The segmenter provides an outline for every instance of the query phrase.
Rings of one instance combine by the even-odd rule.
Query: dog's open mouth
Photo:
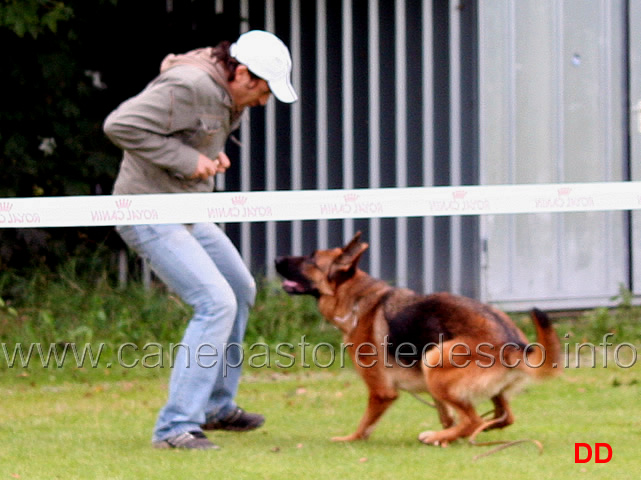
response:
[[[285,279],[282,283],[282,288],[289,294],[301,294],[306,293],[307,289],[301,284],[293,280]]]
[[[301,271],[303,263],[306,261],[307,257],[280,257],[275,261],[276,270],[283,278],[282,287],[285,292],[291,295],[311,295],[317,297],[319,296],[318,290],[314,286],[312,282]]]

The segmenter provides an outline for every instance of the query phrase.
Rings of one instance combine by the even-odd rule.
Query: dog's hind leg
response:
[[[471,436],[475,431],[483,422],[481,418],[476,412],[473,406],[469,404],[461,404],[452,404],[458,415],[459,421],[455,425],[440,431],[426,431],[421,433],[418,438],[421,442],[426,444],[446,447],[451,442],[459,438]]]
[[[331,441],[343,442],[363,439],[367,439],[373,431],[377,423],[383,414],[392,403],[398,398],[398,392],[391,390],[385,394],[370,392],[367,408],[355,432],[350,435],[342,437],[333,437]]]
[[[494,414],[493,421],[487,428],[487,430],[504,428],[514,423],[514,416],[504,395],[501,393],[491,398],[494,405]]]
[[[444,429],[439,431],[424,431],[419,436],[419,440],[425,444],[445,446],[458,438],[470,436],[484,423],[482,418],[477,414],[473,404],[474,396],[470,391],[470,383],[474,381],[475,377],[470,375],[470,367],[464,368],[450,360],[454,356],[450,355],[450,349],[456,346],[457,342],[445,342],[442,352],[435,349],[428,351],[425,356],[425,362],[422,366],[427,388],[437,404],[440,419]],[[458,421],[454,424],[450,410],[455,410]]]

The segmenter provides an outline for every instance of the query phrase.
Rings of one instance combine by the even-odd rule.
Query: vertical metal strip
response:
[[[508,80],[507,105],[508,110],[507,114],[509,134],[507,139],[508,147],[508,182],[513,183],[517,182],[516,175],[516,107],[517,103],[516,96],[517,72],[516,65],[517,59],[516,36],[516,9],[513,1],[506,2],[507,18],[506,32],[507,44],[507,58],[505,75]]]
[[[486,61],[484,53],[489,51],[485,41],[487,37],[484,33],[487,29],[485,11],[484,6],[482,2],[478,2],[477,7],[478,11],[477,20],[478,42],[478,77],[479,93],[478,122],[479,154],[479,172],[478,183],[483,184],[487,183],[487,179],[484,174],[485,161],[487,157],[486,148],[487,143],[484,137],[486,132],[484,102],[484,94],[482,86],[488,81],[486,77],[485,62]],[[480,283],[479,288],[479,299],[483,301],[487,301],[489,295],[488,284],[488,252],[487,245],[489,232],[487,216],[479,216],[479,238],[481,245],[479,260],[480,273],[479,278]],[[498,51],[499,55],[503,53]]]
[[[265,125],[266,149],[266,190],[271,191],[276,190],[276,149],[277,145],[276,128],[276,99],[272,98],[266,105],[266,121]],[[275,274],[274,261],[276,257],[277,234],[275,222],[266,222],[266,246],[265,267],[267,276],[272,278]],[[274,0],[267,0],[265,3],[265,29],[271,32],[275,32],[275,13]]]
[[[407,187],[407,75],[406,52],[406,0],[395,0],[395,63],[396,83],[395,87],[396,95],[396,109],[395,116],[396,138],[396,187]],[[408,275],[407,218],[396,218],[396,284],[400,287],[408,287]]]
[[[564,154],[565,116],[564,111],[565,107],[564,94],[565,77],[564,60],[565,51],[564,38],[564,9],[563,0],[556,0],[553,5],[554,11],[553,15],[554,35],[556,42],[554,50],[556,57],[554,75],[555,100],[554,104],[557,110],[554,115],[556,123],[550,122],[551,134],[555,140],[556,160],[556,178],[552,179],[553,182],[561,182],[565,181]],[[556,255],[555,262],[557,266],[553,275],[557,290],[563,291],[563,280],[565,276],[563,264],[564,254],[564,214],[554,215],[556,239]]]
[[[613,2],[606,0],[601,0],[600,5],[601,33],[600,54],[602,66],[599,73],[599,84],[598,91],[602,92],[599,98],[599,116],[600,126],[599,130],[602,134],[601,139],[603,146],[602,156],[603,160],[603,181],[613,181],[613,150],[614,134],[612,126],[613,112],[612,104],[613,86],[612,78],[614,66],[612,61],[613,43],[613,37],[612,26],[613,18],[612,14]],[[603,213],[606,228],[602,230],[604,234],[604,251],[608,252],[604,267],[604,278],[611,278],[614,260],[613,253],[613,237],[615,233],[615,218],[620,218],[621,212],[608,211]],[[622,177],[615,180],[622,180]]]
[[[516,28],[516,11],[515,2],[511,0],[506,2],[507,16],[506,34],[508,39],[507,52],[508,58],[506,64],[506,78],[508,79],[507,106],[508,111],[507,116],[509,134],[507,139],[508,147],[508,176],[509,182],[514,183],[518,181],[516,177],[516,168],[517,148],[516,144],[517,102],[516,96],[517,86],[517,50],[516,41],[517,37]],[[510,285],[514,285],[516,280],[517,275],[515,263],[516,255],[516,216],[510,215],[507,220],[507,239],[509,252],[505,260],[508,264],[507,268],[510,276]]]
[[[461,185],[461,156],[462,152],[461,123],[462,108],[461,103],[461,14],[458,0],[452,0],[449,7],[450,39],[449,52],[450,60],[449,64],[450,108],[450,185]],[[450,217],[450,283],[451,291],[455,293],[461,293],[462,245],[461,218],[458,216]]]
[[[368,37],[368,45],[369,55],[368,59],[369,69],[369,103],[370,107],[369,114],[369,188],[375,188],[380,187],[380,84],[379,11],[378,0],[369,0]],[[381,236],[381,224],[380,219],[371,219],[369,223],[370,227],[370,235],[369,272],[376,277],[381,277],[381,245],[383,240]]]
[[[354,133],[353,88],[353,17],[352,0],[343,0],[342,5],[342,84],[343,88],[342,95],[343,125],[342,139],[343,143],[343,188],[353,188],[354,182],[354,143],[353,139]],[[354,230],[354,221],[346,218],[343,222],[343,234],[344,240],[348,240],[353,236]]]
[[[627,113],[629,122],[628,127],[629,137],[628,155],[629,177],[625,180],[641,180],[641,45],[638,39],[641,32],[641,0],[629,0],[627,16],[627,39],[628,70]],[[631,269],[630,288],[635,295],[638,303],[641,293],[641,211],[637,210],[631,213],[630,238],[630,263]]]
[[[554,135],[556,155],[556,178],[550,180],[554,182],[563,182],[565,177],[564,160],[564,137],[565,133],[564,96],[564,53],[564,19],[563,0],[556,0],[554,3],[553,23],[554,29],[554,36],[556,43],[554,51],[556,55],[555,61],[554,80],[555,89],[554,93],[555,97],[555,106],[557,110],[555,113],[556,124],[550,122],[551,134]]]
[[[604,168],[603,177],[604,181],[622,180],[622,178],[613,179],[613,134],[614,136],[612,121],[613,115],[613,104],[612,100],[613,92],[613,72],[615,68],[612,55],[613,50],[613,17],[612,12],[613,6],[613,2],[606,0],[601,0],[600,4],[601,14],[601,35],[602,40],[600,46],[602,67],[599,73],[599,86],[598,91],[603,92],[600,96],[600,112],[599,117],[602,123],[599,130],[602,131]],[[610,233],[613,230],[607,229]]]
[[[251,188],[251,141],[250,112],[246,113],[242,121],[240,129],[242,144],[240,151],[241,172],[240,173],[240,187],[242,191],[249,191]],[[252,268],[251,261],[251,227],[249,223],[245,222],[240,225],[241,232],[240,249],[242,257],[249,268]],[[240,31],[243,33],[249,30],[249,0],[240,0]]]
[[[422,43],[423,47],[422,56],[422,96],[423,100],[422,111],[423,145],[422,144],[423,156],[422,160],[423,168],[423,184],[427,186],[434,186],[434,132],[433,121],[434,115],[433,84],[434,72],[433,63],[434,59],[433,44],[433,0],[422,0]],[[435,238],[433,217],[423,217],[423,257],[422,290],[431,293],[434,289],[434,244]]]
[[[485,174],[489,163],[487,149],[488,142],[486,136],[487,128],[486,123],[487,113],[485,109],[485,93],[483,88],[489,81],[486,68],[487,54],[490,50],[487,40],[489,35],[487,33],[491,27],[485,23],[490,15],[486,11],[487,5],[479,1],[477,5],[478,10],[477,25],[479,47],[478,64],[479,104],[478,126],[479,136],[479,184],[488,184],[488,179]],[[482,216],[479,219],[479,230],[481,245],[479,260],[480,272],[479,280],[480,280],[479,296],[482,301],[488,301],[490,297],[489,280],[489,273],[488,269],[489,263],[488,239],[491,233],[490,223],[492,217]],[[505,57],[509,47],[502,51],[492,53]],[[505,68],[503,74],[505,78],[509,78],[510,70]],[[508,8],[509,2],[504,2],[504,8]],[[509,46],[509,34],[505,36]],[[508,98],[510,96],[508,87]]]
[[[292,105],[291,135],[292,143],[291,147],[292,155],[291,161],[292,181],[291,187],[295,190],[302,190],[302,111],[301,100]],[[291,22],[290,47],[293,65],[292,80],[296,92],[301,96],[301,29],[300,0],[291,0]],[[301,254],[303,250],[302,239],[302,221],[294,221],[292,224],[292,249],[294,254]]]
[[[317,69],[316,78],[316,109],[317,123],[316,127],[317,151],[317,180],[316,185],[319,190],[326,190],[328,186],[328,110],[327,105],[328,101],[327,76],[327,37],[326,0],[317,0],[316,9],[316,65]],[[319,249],[328,249],[328,220],[318,220],[317,245]]]

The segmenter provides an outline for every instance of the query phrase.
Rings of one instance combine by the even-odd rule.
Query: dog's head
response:
[[[368,247],[367,243],[360,241],[361,234],[359,231],[347,245],[329,250],[318,250],[307,256],[288,256],[276,258],[276,270],[284,278],[283,289],[290,294],[311,295],[319,298],[323,295],[334,295],[337,287],[355,274],[357,270],[357,265],[361,256]]]

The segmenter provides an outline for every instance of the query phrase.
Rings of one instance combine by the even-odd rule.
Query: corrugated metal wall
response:
[[[236,178],[228,173],[224,186],[229,190],[255,190],[355,188],[477,183],[476,141],[465,132],[475,131],[474,97],[475,57],[476,12],[474,2],[457,2],[461,8],[452,8],[444,1],[406,1],[274,0],[240,2],[241,18],[248,19],[243,28],[264,28],[276,33],[290,46],[295,64],[294,79],[301,100],[292,106],[271,102],[264,111],[255,109],[240,134],[244,147],[237,153],[242,159],[242,169]],[[289,253],[307,253],[315,249],[340,245],[360,229],[372,246],[362,266],[395,284],[421,289],[452,289],[472,294],[477,290],[476,262],[471,261],[476,241],[466,234],[477,230],[475,219],[412,219],[287,222],[226,226],[254,271],[261,269],[272,275],[274,257]],[[471,161],[461,162],[462,155],[467,155]]]
[[[243,0],[223,3],[226,10],[240,6],[242,29],[265,28],[278,34],[290,47],[295,61],[294,80],[301,100],[293,106],[272,102],[263,110],[255,109],[239,135],[244,147],[231,154],[242,159],[241,168],[227,173],[226,190],[276,190],[608,180],[622,180],[630,175],[627,137],[628,61],[628,17],[639,10],[639,0],[452,0]],[[561,307],[602,305],[618,288],[618,282],[630,283],[633,239],[628,215],[619,213],[532,215],[485,218],[468,217],[286,222],[225,226],[253,270],[273,274],[273,259],[280,254],[301,253],[342,243],[359,229],[372,245],[362,265],[373,274],[396,284],[426,291],[445,289],[520,308],[535,304]],[[637,255],[635,278],[641,277]]]
[[[490,0],[482,2],[479,15],[480,53],[481,182],[489,184],[615,181],[628,179],[627,122],[627,2],[620,0],[521,0],[517,1]],[[628,284],[630,255],[629,215],[621,212],[589,213],[482,217],[482,239],[485,247],[482,280],[484,298],[516,307],[528,306],[535,302],[552,308],[586,307],[602,303],[618,293],[620,283]]]
[[[629,3],[628,12],[629,84],[628,107],[632,113],[629,119],[628,126],[630,133],[630,145],[629,156],[630,174],[632,180],[641,180],[641,0],[631,0]],[[632,277],[632,291],[641,298],[641,211],[636,210],[632,215],[631,222],[632,222],[630,239],[631,247]]]

